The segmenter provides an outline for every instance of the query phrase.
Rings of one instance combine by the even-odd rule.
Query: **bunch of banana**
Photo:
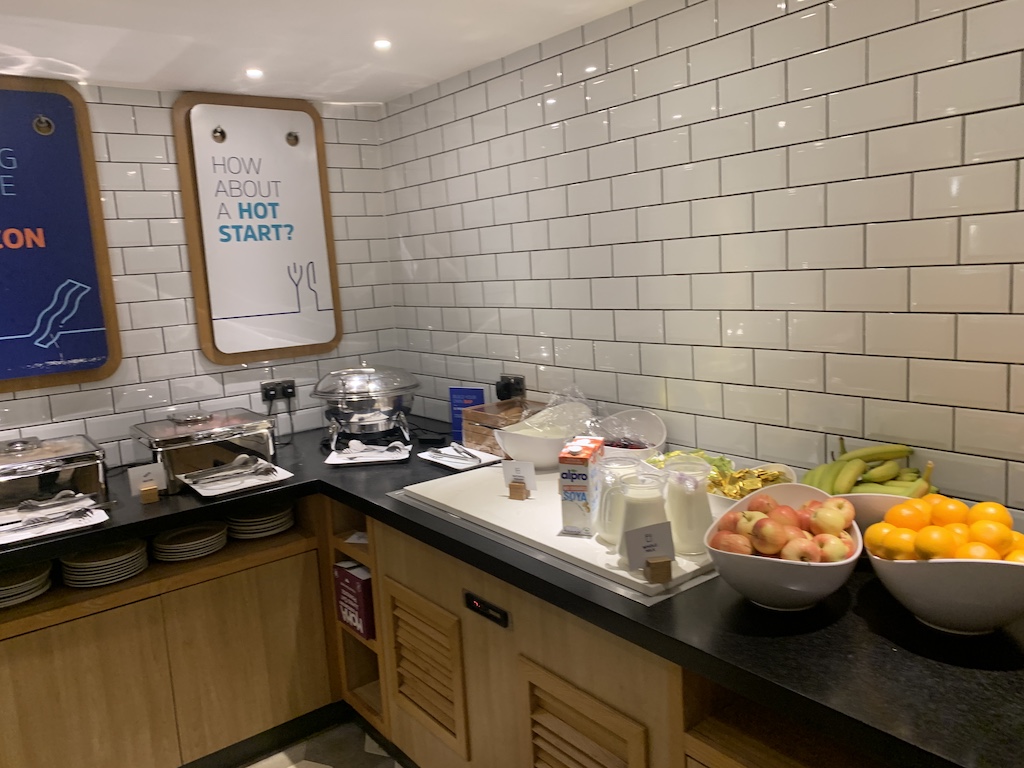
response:
[[[871,446],[847,452],[844,443],[840,441],[844,452],[833,462],[816,467],[805,474],[802,480],[804,484],[811,485],[831,495],[851,493],[879,493],[917,498],[938,490],[930,482],[933,464],[929,461],[923,476],[919,470],[903,467],[898,461],[912,455],[913,449],[908,446],[893,444]]]

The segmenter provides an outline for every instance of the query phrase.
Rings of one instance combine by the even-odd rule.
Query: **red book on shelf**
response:
[[[374,639],[375,631],[371,584],[371,573],[367,568],[354,561],[343,561],[333,565],[337,614],[340,621],[349,626],[361,636],[367,639]]]

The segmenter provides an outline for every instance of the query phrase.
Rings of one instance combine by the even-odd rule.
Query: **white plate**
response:
[[[70,587],[78,588],[82,588],[103,586],[119,582],[133,577],[143,572],[148,566],[148,561],[143,561],[140,565],[134,566],[128,570],[120,571],[99,577],[90,577],[86,578],[65,576],[65,584]]]
[[[0,571],[0,595],[11,589],[21,589],[28,583],[38,584],[45,580],[51,569],[51,562],[43,562],[4,571]]]
[[[225,478],[221,481],[205,483],[201,485],[192,485],[180,475],[177,477],[202,497],[215,497],[261,486],[277,483],[294,476],[293,473],[279,467],[275,467],[275,474],[264,476],[247,475],[240,477]]]
[[[177,562],[198,559],[213,554],[226,546],[227,540],[220,542],[208,549],[184,553],[154,553],[155,559],[165,562]]]
[[[141,540],[126,540],[87,551],[68,555],[60,559],[60,563],[74,567],[83,567],[100,566],[117,562],[135,555],[140,551],[145,553],[146,543]]]
[[[179,552],[186,552],[194,550],[204,549],[222,542],[226,539],[227,529],[225,528],[224,532],[218,534],[198,541],[185,544],[175,545],[166,545],[154,544],[153,550],[159,552],[168,552],[172,553]]]
[[[229,528],[242,527],[255,527],[270,524],[274,524],[284,520],[294,518],[294,514],[290,511],[284,513],[259,519],[248,520],[244,520],[228,518],[227,521]]]
[[[473,463],[455,458],[448,460],[427,450],[416,455],[425,461],[459,471],[473,469],[502,461],[503,457],[473,449],[465,448],[479,459],[479,463]],[[455,457],[460,455],[448,445],[443,448],[438,449],[441,453]]]
[[[36,587],[31,591],[22,595],[0,599],[0,608],[11,607],[28,601],[43,594],[51,588],[52,582],[47,578],[42,584]]]
[[[204,542],[214,540],[227,530],[227,525],[222,522],[205,522],[163,532],[154,537],[153,544],[155,548],[176,548],[200,545]]]
[[[294,522],[290,522],[279,527],[259,532],[245,531],[247,532],[229,532],[232,538],[243,540],[248,539],[255,539],[277,534],[288,530],[294,526]]]
[[[91,573],[99,573],[105,570],[110,570],[114,568],[119,568],[125,565],[132,565],[145,558],[145,550],[140,550],[132,556],[109,562],[100,563],[95,565],[73,565],[63,564],[62,567],[64,573],[80,573],[84,575]]]

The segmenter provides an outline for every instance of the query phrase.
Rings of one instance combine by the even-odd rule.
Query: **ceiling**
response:
[[[630,5],[630,0],[302,0],[291,3],[268,0],[177,0],[165,3],[138,0],[5,0],[0,18],[0,73],[51,77],[145,89],[219,91],[349,102],[387,101],[498,58]],[[382,53],[372,47],[376,38],[387,38],[394,46]],[[260,68],[266,73],[261,81],[249,80],[246,68]]]

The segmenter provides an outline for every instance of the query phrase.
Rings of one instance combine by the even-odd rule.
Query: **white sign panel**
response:
[[[312,116],[300,110],[270,109],[201,103],[189,111],[196,187],[215,349],[228,354],[330,343],[337,331],[315,129]]]

